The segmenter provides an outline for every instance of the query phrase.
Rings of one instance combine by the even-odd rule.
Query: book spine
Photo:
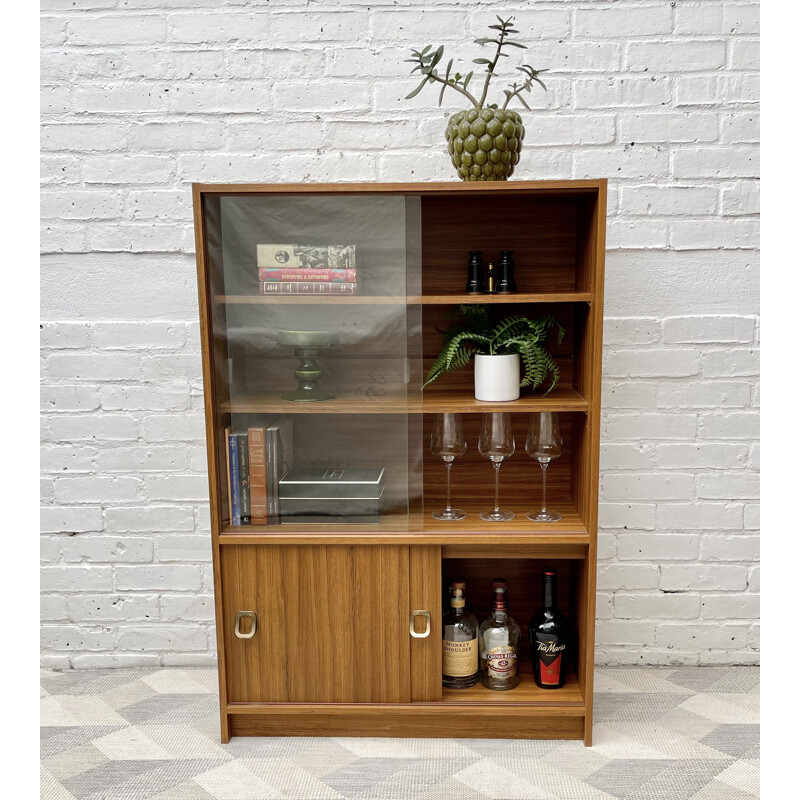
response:
[[[227,486],[227,505],[229,518],[231,521],[233,517],[232,513],[231,472],[230,447],[231,428],[229,426],[225,428],[224,435],[225,458],[226,466]]]
[[[358,279],[356,269],[287,269],[259,268],[259,280],[266,282],[285,282],[289,281],[300,282],[322,281],[327,282],[354,282]]]
[[[230,471],[229,475],[231,490],[231,526],[241,526],[241,489],[239,469],[239,441],[237,435],[231,434],[229,437],[229,451]]]
[[[251,524],[249,473],[248,442],[247,434],[239,434],[238,439],[239,461],[239,476],[241,488],[240,502],[241,516],[241,525],[247,525]]]
[[[266,458],[265,441],[265,428],[248,428],[248,444],[250,487],[250,505],[251,521],[253,525],[266,525],[268,521],[267,506]]]
[[[269,282],[261,281],[259,294],[264,295],[277,294],[300,295],[306,294],[323,295],[357,295],[357,282],[351,282]]]
[[[274,427],[266,430],[267,481],[268,486],[267,499],[268,524],[271,525],[277,524],[278,520],[277,506],[278,504],[278,496],[275,486],[274,475],[277,469],[276,462],[276,445],[278,433]]]

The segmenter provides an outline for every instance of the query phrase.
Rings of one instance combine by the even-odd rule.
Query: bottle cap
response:
[[[453,582],[450,584],[452,589],[465,589],[467,583],[463,582]]]
[[[545,570],[544,573],[545,576],[555,576],[555,572],[551,570]]]
[[[507,589],[507,580],[498,578],[493,580],[493,589]]]

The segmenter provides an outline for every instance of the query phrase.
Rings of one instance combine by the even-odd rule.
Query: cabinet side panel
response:
[[[224,743],[230,740],[230,729],[225,709],[228,701],[226,677],[226,660],[224,642],[224,621],[222,605],[222,580],[219,553],[219,526],[221,502],[218,479],[219,472],[218,459],[220,440],[224,440],[224,432],[216,428],[214,356],[216,348],[213,332],[214,325],[212,297],[215,291],[214,280],[208,261],[212,256],[207,246],[207,228],[204,213],[203,196],[198,186],[193,185],[193,205],[196,252],[202,363],[208,468],[214,590],[220,702],[221,738]]]
[[[441,667],[442,632],[441,627],[441,548],[437,546],[411,546],[410,551],[410,575],[411,587],[410,608],[427,610],[431,616],[431,630],[429,636],[423,639],[411,638],[411,701],[440,701],[442,696]]]

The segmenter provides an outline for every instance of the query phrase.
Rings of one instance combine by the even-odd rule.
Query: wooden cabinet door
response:
[[[222,596],[228,694],[228,702],[289,703],[403,703],[412,700],[411,667],[409,546],[229,545],[221,548]],[[254,612],[257,627],[252,638],[239,638],[235,632],[237,612]],[[250,634],[251,617],[240,619],[239,634]]]

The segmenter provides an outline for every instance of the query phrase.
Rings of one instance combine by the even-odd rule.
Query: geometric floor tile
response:
[[[587,749],[578,741],[276,737],[237,738],[227,745],[220,744],[216,669],[193,667],[180,669],[44,670],[42,676],[41,800],[411,800],[696,800],[755,800],[758,796],[759,711],[758,667],[602,668],[596,669],[594,746]]]

